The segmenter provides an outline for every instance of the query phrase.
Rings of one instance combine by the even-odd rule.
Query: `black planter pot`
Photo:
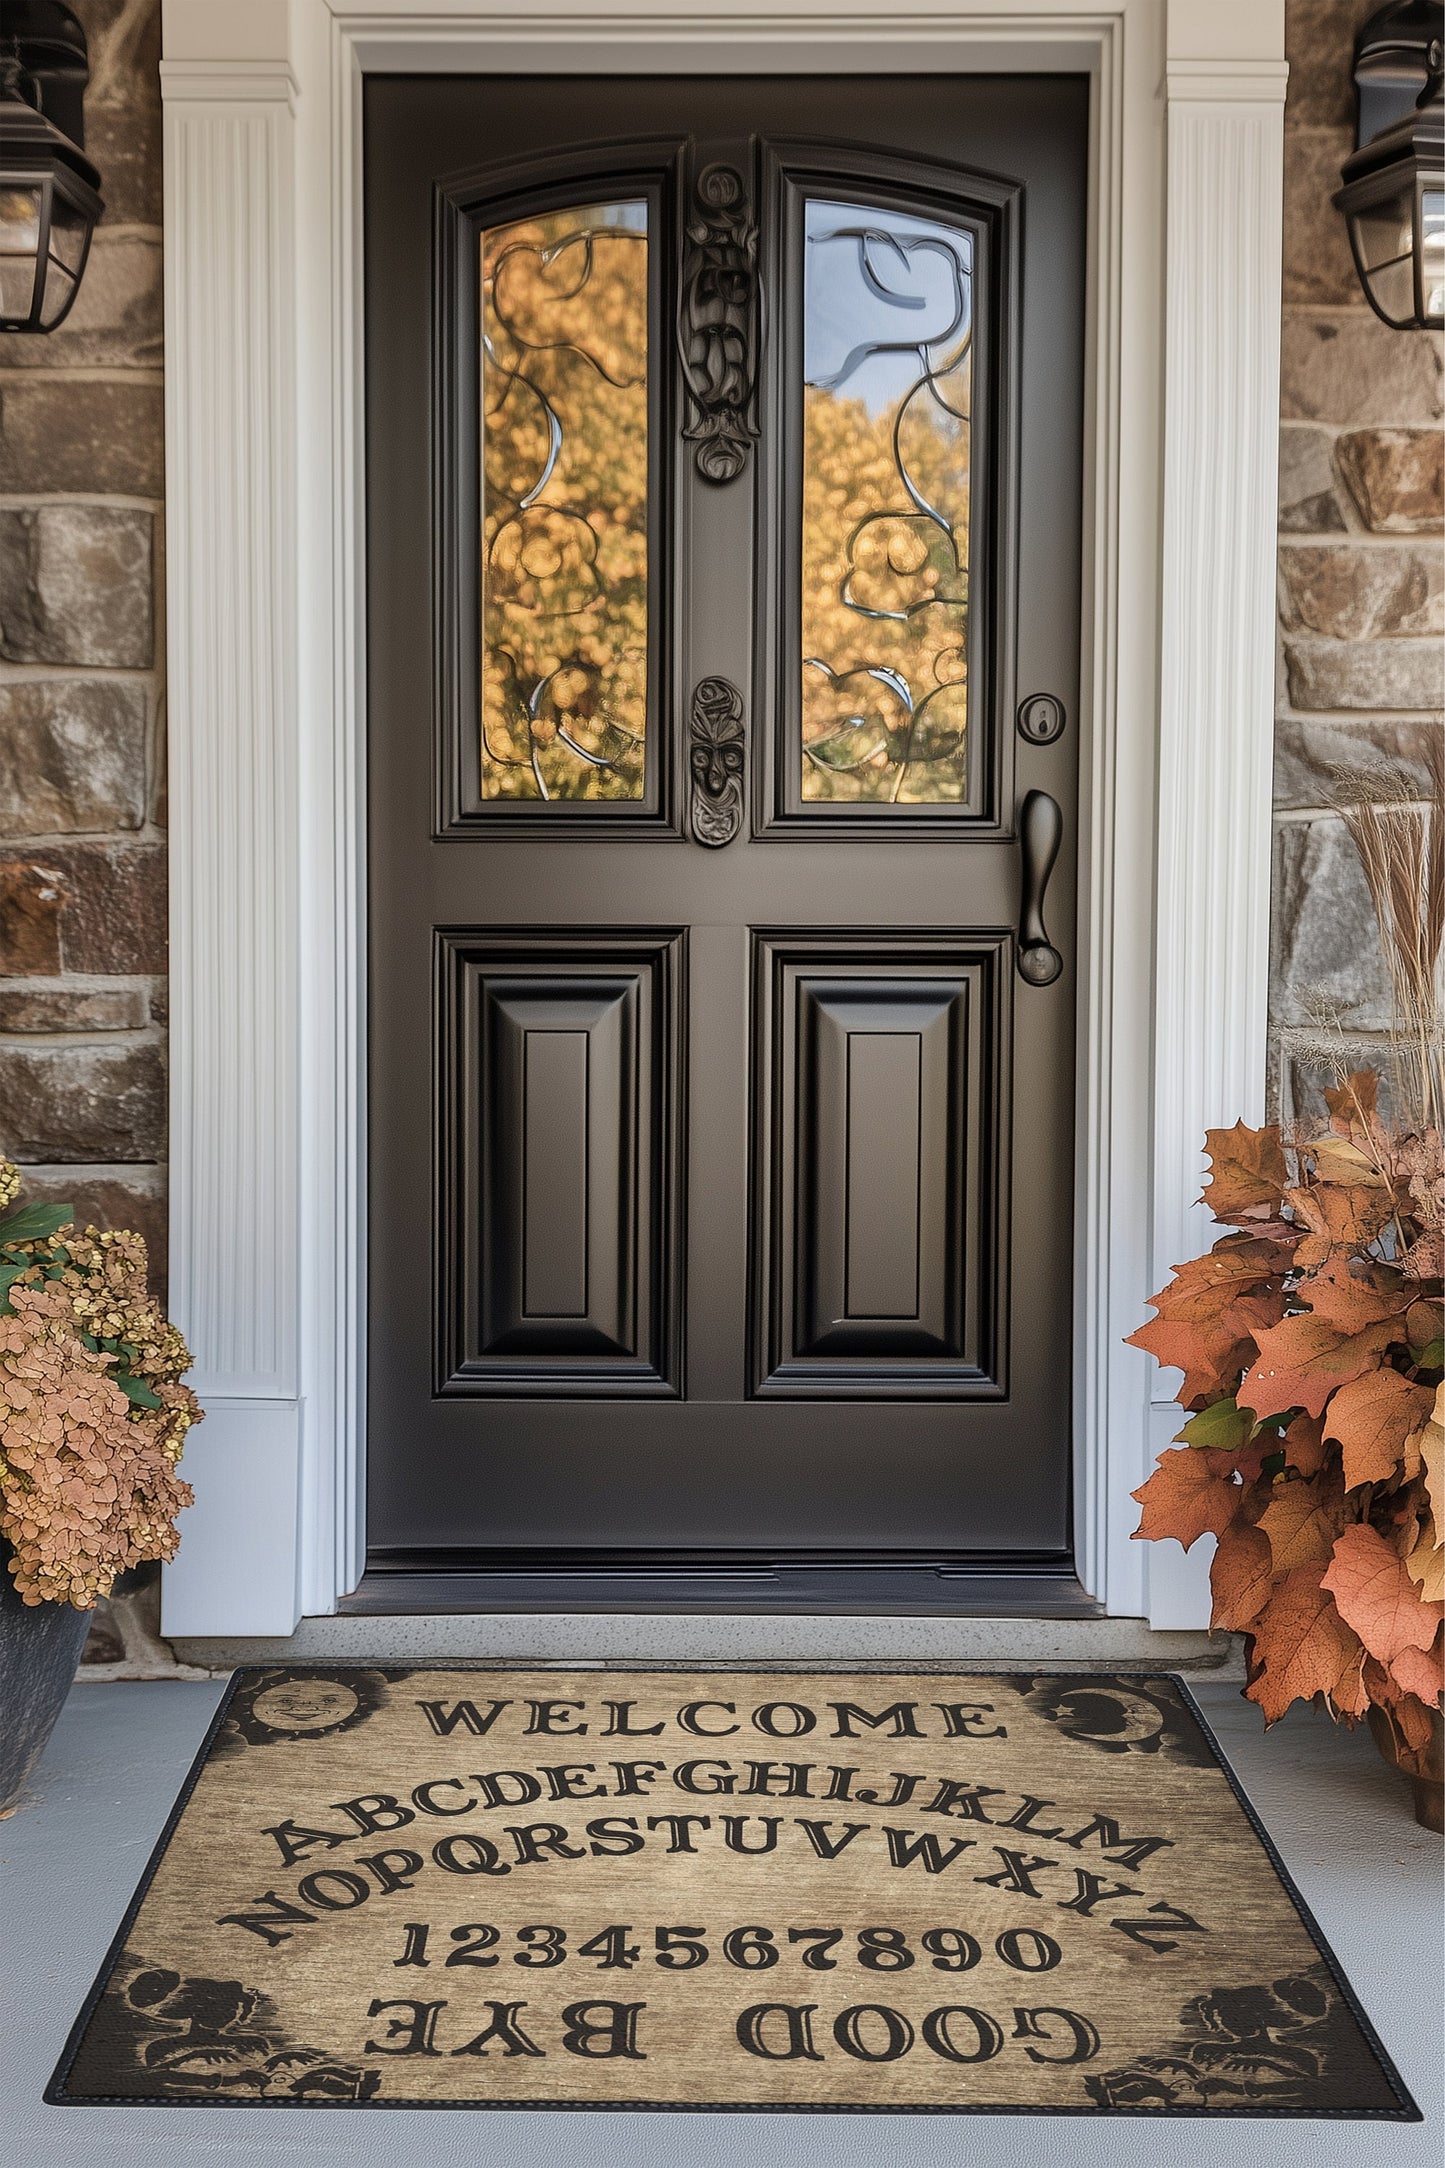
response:
[[[93,1614],[64,1604],[25,1605],[17,1592],[9,1569],[10,1547],[0,1539],[0,1815],[14,1806],[54,1727],[74,1677]]]

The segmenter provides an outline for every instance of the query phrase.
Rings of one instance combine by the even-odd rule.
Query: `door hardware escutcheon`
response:
[[[1023,801],[1019,826],[1022,860],[1022,873],[1018,970],[1028,984],[1040,987],[1052,984],[1062,973],[1063,957],[1049,941],[1043,914],[1045,893],[1062,841],[1063,817],[1059,803],[1044,791],[1030,791]]]
[[[1051,745],[1059,740],[1066,726],[1066,712],[1062,702],[1052,694],[1041,693],[1028,696],[1020,702],[1016,718],[1019,735],[1028,742],[1037,745]]]
[[[724,847],[734,839],[741,824],[744,808],[743,789],[746,755],[743,699],[737,688],[721,676],[708,676],[699,681],[692,696],[690,720],[691,827],[695,841],[708,848]]]

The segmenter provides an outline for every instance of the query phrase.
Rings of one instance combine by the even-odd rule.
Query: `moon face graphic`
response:
[[[1156,1737],[1164,1727],[1164,1715],[1157,1705],[1143,1697],[1113,1691],[1095,1692],[1070,1694],[1061,1702],[1061,1710],[1068,1713],[1067,1729],[1077,1736],[1125,1745]]]
[[[1158,1756],[1193,1766],[1209,1767],[1213,1757],[1183,1705],[1176,1705],[1178,1690],[1168,1679],[1136,1678],[1121,1674],[1067,1676],[1030,1675],[1020,1684],[1025,1704],[1063,1737],[1102,1754]]]

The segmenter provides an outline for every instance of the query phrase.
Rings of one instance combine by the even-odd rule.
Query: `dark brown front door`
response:
[[[1068,1561],[1083,290],[1087,85],[1059,78],[542,80],[368,79],[365,132],[370,711],[370,1544],[379,1568],[784,1560]]]

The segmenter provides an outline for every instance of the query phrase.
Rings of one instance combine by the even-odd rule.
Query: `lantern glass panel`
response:
[[[1369,284],[1371,295],[1378,309],[1388,322],[1397,327],[1407,327],[1413,322],[1415,309],[1414,258],[1413,253],[1379,267],[1369,274]]]
[[[1357,211],[1354,216],[1356,244],[1361,269],[1368,276],[1413,254],[1413,189],[1407,188],[1371,206]]]
[[[49,241],[52,260],[61,267],[70,280],[78,279],[86,253],[91,230],[91,221],[58,190],[53,206]]]
[[[1420,253],[1423,313],[1428,322],[1438,322],[1445,318],[1445,186],[1436,185],[1423,188],[1421,195]]]
[[[58,190],[53,200],[49,236],[49,258],[40,328],[48,330],[61,320],[70,307],[86,257],[91,228],[90,220]]]
[[[42,187],[36,183],[16,182],[0,186],[0,317],[7,323],[23,323],[29,319],[33,305],[42,216]]]
[[[1386,321],[1397,328],[1409,326],[1416,318],[1416,189],[1412,173],[1374,200],[1349,210],[1352,242],[1359,271],[1373,305]]]

